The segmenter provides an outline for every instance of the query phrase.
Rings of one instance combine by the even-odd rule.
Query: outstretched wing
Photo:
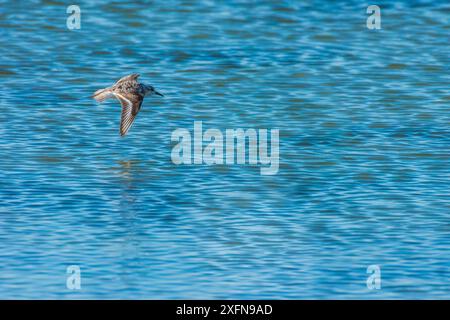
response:
[[[139,96],[133,96],[134,100],[121,94],[115,93],[115,95],[120,102],[122,107],[121,119],[120,128],[120,135],[123,136],[128,132],[134,122],[135,118],[139,111],[143,100],[143,98]]]
[[[116,82],[116,84],[123,82],[130,81],[136,81],[137,79],[140,75],[137,73],[133,73],[135,74],[131,74],[123,77]]]

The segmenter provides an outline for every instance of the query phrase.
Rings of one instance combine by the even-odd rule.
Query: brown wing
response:
[[[116,84],[123,82],[130,81],[136,81],[137,79],[140,75],[137,73],[133,73],[135,74],[131,74],[123,77],[116,82]]]
[[[116,94],[116,96],[120,102],[122,107],[121,119],[120,128],[120,135],[123,136],[128,132],[134,122],[135,118],[139,111],[143,100],[143,97],[137,95],[129,96],[125,96],[121,94]]]

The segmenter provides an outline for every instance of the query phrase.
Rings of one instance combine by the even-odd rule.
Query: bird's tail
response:
[[[98,102],[102,102],[107,99],[113,97],[113,95],[110,88],[104,88],[106,89],[101,89],[96,91],[93,95],[92,97]]]

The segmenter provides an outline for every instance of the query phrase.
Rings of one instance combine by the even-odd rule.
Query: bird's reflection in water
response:
[[[117,276],[122,286],[127,287],[137,287],[138,281],[133,273],[130,273],[129,268],[133,268],[139,266],[138,260],[141,255],[139,252],[139,240],[138,233],[139,225],[137,221],[138,210],[137,203],[139,188],[139,160],[127,160],[125,161],[117,161],[118,165],[116,169],[118,180],[118,186],[120,189],[120,203],[119,201],[121,219],[120,224],[123,228],[123,240],[121,243],[119,251],[121,256],[129,262],[128,266],[119,269]]]
[[[133,218],[136,214],[136,210],[134,210],[137,198],[136,180],[137,174],[137,167],[139,164],[139,160],[128,160],[124,161],[118,161],[119,166],[118,169],[119,185],[121,192],[120,205],[120,209],[122,214],[124,218]]]

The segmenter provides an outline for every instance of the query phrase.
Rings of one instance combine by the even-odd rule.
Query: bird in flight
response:
[[[146,95],[155,95],[164,96],[155,90],[152,86],[136,82],[139,74],[135,73],[126,76],[118,80],[113,86],[103,89],[97,90],[92,97],[98,102],[102,102],[107,99],[112,98],[117,98],[121,104],[122,108],[120,127],[120,135],[123,136],[128,132],[134,121],[136,116],[140,110],[143,100]]]

